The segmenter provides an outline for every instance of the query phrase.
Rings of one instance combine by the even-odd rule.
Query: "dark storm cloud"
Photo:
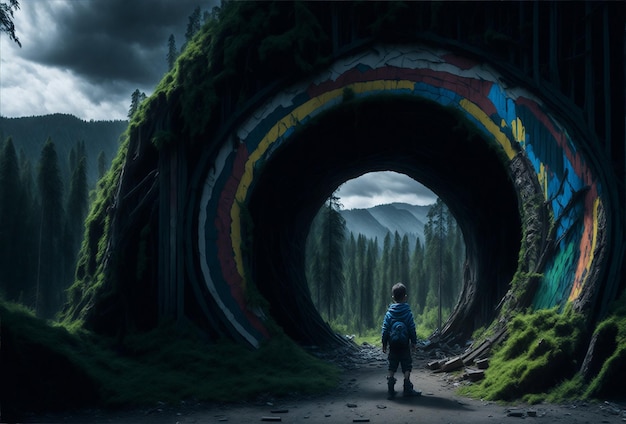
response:
[[[432,196],[432,192],[428,189],[406,175],[392,172],[381,172],[377,173],[365,174],[359,178],[352,180],[350,184],[342,187],[342,194],[348,196],[356,196],[371,197],[383,195],[390,192],[397,193],[414,193],[418,195],[425,195]]]
[[[392,172],[374,172],[365,174],[357,178],[348,181],[342,185],[336,193],[340,198],[343,205],[346,209],[369,207],[380,204],[386,204],[396,202],[401,202],[413,204],[431,204],[435,202],[437,197],[434,193],[417,181],[403,174]]]
[[[29,17],[36,32],[29,44],[23,46],[24,57],[43,65],[65,68],[91,84],[107,84],[111,90],[122,89],[124,82],[142,87],[155,85],[166,70],[167,41],[170,34],[175,34],[177,47],[184,43],[184,34],[189,17],[198,5],[203,10],[211,10],[216,1],[186,0],[76,0],[67,2],[47,0],[35,2]]]

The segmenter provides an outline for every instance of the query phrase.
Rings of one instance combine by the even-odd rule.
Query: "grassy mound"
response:
[[[575,400],[623,399],[626,394],[623,378],[626,373],[626,292],[614,304],[608,317],[596,326],[594,333],[595,358],[585,371],[585,375],[581,374],[582,361],[587,347],[583,342],[584,317],[568,310],[560,314],[556,309],[538,311],[516,316],[509,324],[509,337],[493,355],[483,381],[460,389],[461,394],[488,400],[509,401],[521,399],[529,403],[550,402],[561,402]]]
[[[38,319],[29,311],[17,305],[0,302],[0,316],[2,320],[2,379],[3,419],[15,419],[27,412],[55,411],[95,406],[111,408],[153,405],[157,402],[174,403],[187,399],[202,401],[237,401],[267,394],[278,396],[299,393],[319,393],[335,387],[339,380],[339,371],[336,367],[311,356],[284,335],[277,335],[256,350],[250,350],[227,340],[209,344],[192,327],[186,331],[170,326],[164,326],[149,333],[128,336],[122,344],[94,335],[78,326],[72,328]]]
[[[626,293],[625,291],[612,307],[612,312],[609,317],[602,322],[596,327],[595,334],[600,340],[604,339],[602,343],[607,351],[605,353],[606,359],[602,361],[601,368],[589,380],[588,384],[585,388],[584,397],[606,398],[611,399],[623,399],[626,395],[626,387],[624,384],[624,377],[626,374]]]
[[[555,309],[551,309],[516,315],[509,324],[509,337],[495,352],[485,373],[485,378],[479,383],[461,388],[460,392],[465,395],[490,400],[510,401],[521,399],[534,403],[545,397],[544,393],[548,392],[565,380],[572,379],[580,366],[579,362],[581,343],[584,321],[582,316],[570,311],[560,313]]]

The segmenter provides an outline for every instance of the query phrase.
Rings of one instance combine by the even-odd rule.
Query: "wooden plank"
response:
[[[464,377],[469,380],[473,382],[478,381],[484,378],[484,371],[482,370],[466,369]]]
[[[463,361],[461,357],[456,357],[448,361],[441,367],[442,371],[447,372],[454,371],[459,369],[463,367],[464,365]]]
[[[482,358],[484,359],[477,360],[475,363],[478,369],[482,369],[483,370],[488,368],[489,366],[489,358]]]
[[[427,368],[431,370],[436,370],[441,368],[441,361],[437,360],[438,361],[432,361],[427,364]]]
[[[469,365],[473,364],[476,360],[480,359],[489,352],[492,346],[500,341],[506,334],[506,327],[503,327],[492,337],[482,342],[479,346],[474,349],[472,349],[463,356],[463,360],[465,365]]]

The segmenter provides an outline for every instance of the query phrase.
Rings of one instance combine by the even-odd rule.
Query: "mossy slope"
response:
[[[173,403],[188,399],[199,401],[237,401],[254,398],[263,394],[279,396],[295,393],[318,393],[334,388],[339,380],[339,369],[311,356],[285,336],[278,334],[255,351],[229,341],[208,342],[194,327],[162,326],[148,333],[128,335],[123,343],[86,331],[79,326],[70,328],[34,317],[30,311],[10,303],[0,302],[0,316],[2,320],[2,422],[22,419],[26,413],[56,411],[97,406],[106,408],[153,406],[158,402]]]

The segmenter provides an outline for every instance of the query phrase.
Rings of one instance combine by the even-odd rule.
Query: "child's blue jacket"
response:
[[[387,346],[392,325],[397,321],[403,321],[407,327],[409,335],[409,338],[412,344],[417,344],[417,340],[416,329],[413,315],[409,305],[406,303],[392,303],[389,307],[385,315],[382,326],[382,342],[383,346]]]

